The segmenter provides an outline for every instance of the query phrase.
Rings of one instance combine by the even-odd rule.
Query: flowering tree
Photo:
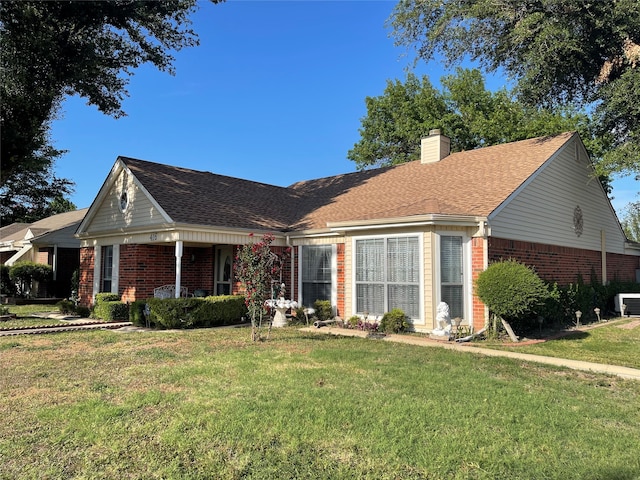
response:
[[[252,341],[261,340],[260,331],[265,310],[265,301],[271,297],[272,281],[276,279],[281,280],[281,274],[283,263],[283,258],[272,251],[270,246],[274,239],[273,235],[265,234],[259,242],[243,245],[238,251],[235,261],[234,273],[236,278],[242,285],[245,291],[245,301],[252,324]]]

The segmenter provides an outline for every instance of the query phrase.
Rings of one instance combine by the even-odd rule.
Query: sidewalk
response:
[[[30,334],[39,334],[65,332],[83,330],[110,329],[117,329],[133,325],[131,322],[108,322],[87,318],[82,318],[53,313],[49,314],[36,316],[33,318],[52,319],[60,320],[66,323],[58,325],[49,325],[35,326],[23,328],[16,328],[1,330],[3,324],[0,324],[0,337],[5,336],[12,336]]]
[[[426,347],[436,347],[464,352],[490,356],[503,357],[569,368],[582,371],[602,373],[640,381],[640,369],[574,360],[522,353],[490,349],[476,346],[471,343],[462,343],[434,340],[424,337],[394,334],[390,334],[378,339],[385,341],[408,344]],[[368,332],[332,327],[304,327],[302,331],[319,334],[327,334],[339,336],[350,336],[364,338],[369,336]]]

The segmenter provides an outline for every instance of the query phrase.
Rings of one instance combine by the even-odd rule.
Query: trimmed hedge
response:
[[[216,326],[229,325],[241,323],[242,317],[248,314],[244,296],[237,295],[233,296],[225,295],[227,296],[210,296],[203,299],[202,303],[195,314],[195,326],[212,327]]]
[[[126,304],[120,301],[120,295],[113,293],[106,293],[105,292],[96,294],[95,304],[92,316],[107,321],[126,321],[129,317],[129,306]]]
[[[161,299],[151,298],[144,301],[136,301],[131,306],[129,317],[133,324],[143,326],[147,324],[144,315],[144,308],[148,303],[150,310],[150,325],[162,329],[190,328],[209,327],[240,324],[243,317],[247,315],[247,310],[243,296],[230,296],[211,296],[203,298],[179,298]]]

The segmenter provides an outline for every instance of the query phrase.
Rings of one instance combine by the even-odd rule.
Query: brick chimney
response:
[[[447,136],[442,135],[440,129],[429,130],[429,136],[421,138],[421,163],[425,164],[438,162],[450,154],[450,140]]]

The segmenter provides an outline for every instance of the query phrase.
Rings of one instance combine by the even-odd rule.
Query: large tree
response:
[[[128,95],[126,87],[134,69],[144,63],[151,63],[160,70],[173,73],[173,52],[198,43],[197,37],[190,27],[189,16],[197,7],[197,0],[139,1],[119,0],[89,2],[67,1],[17,1],[3,0],[0,6],[0,48],[2,52],[0,73],[1,117],[1,155],[0,188],[5,201],[19,181],[27,181],[30,187],[37,187],[38,182],[30,179],[52,178],[69,186],[70,181],[51,177],[55,158],[61,154],[49,144],[49,124],[55,117],[61,102],[66,95],[79,95],[104,113],[116,117],[123,117],[122,101]]]
[[[430,60],[441,53],[449,64],[458,64],[467,59],[475,60],[488,71],[502,69],[516,81],[519,98],[531,105],[545,106],[570,103],[594,109],[600,127],[599,135],[612,143],[613,148],[604,155],[601,165],[608,171],[624,174],[640,172],[640,10],[637,0],[578,1],[574,0],[400,0],[389,20],[398,44],[415,47],[419,58]]]
[[[360,140],[348,154],[348,158],[356,163],[358,169],[401,163],[419,158],[420,140],[431,129],[438,128],[451,138],[451,148],[453,152],[575,130],[580,131],[588,148],[597,154],[601,144],[593,137],[588,117],[570,108],[552,109],[527,106],[515,99],[513,94],[504,88],[494,92],[487,90],[481,71],[457,68],[455,75],[446,76],[441,79],[442,91],[438,91],[426,76],[419,78],[413,74],[408,74],[404,82],[399,80],[389,81],[382,96],[366,97],[367,115],[361,119]]]

